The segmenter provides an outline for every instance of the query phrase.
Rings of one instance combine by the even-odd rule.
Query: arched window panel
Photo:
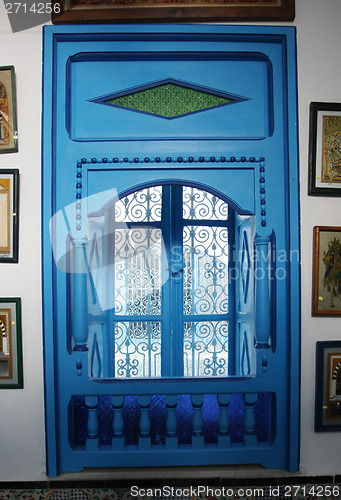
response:
[[[234,362],[234,306],[235,284],[233,280],[234,238],[234,221],[233,210],[224,200],[213,194],[197,187],[175,184],[166,184],[139,189],[107,204],[105,211],[88,217],[88,243],[89,265],[88,295],[91,299],[89,342],[89,370],[91,377],[144,378],[181,376],[194,377],[226,376],[232,373]]]

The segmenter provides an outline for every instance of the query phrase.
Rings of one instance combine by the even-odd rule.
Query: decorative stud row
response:
[[[76,231],[81,231],[82,229],[82,192],[83,182],[82,184],[83,176],[83,170],[82,172],[84,162],[77,162],[76,173],[76,216],[75,214],[76,220]]]
[[[259,184],[260,202],[261,227],[266,227],[267,223],[266,218],[266,197],[265,176],[265,160],[264,158],[260,158],[259,171]]]
[[[208,163],[255,163],[259,164],[259,184],[260,204],[261,226],[265,228],[267,224],[266,215],[266,198],[265,175],[265,161],[264,157],[258,158],[254,157],[214,156],[178,156],[174,157],[170,156],[158,157],[138,157],[130,158],[126,157],[100,158],[90,158],[92,159],[83,158],[77,162],[76,175],[76,230],[81,232],[82,226],[82,189],[83,165],[88,164],[106,164],[129,163],[137,164],[156,163]]]
[[[240,156],[242,157],[229,156],[159,156],[154,157],[132,157],[94,158],[89,159],[85,158],[82,158],[79,163],[84,164],[101,164],[134,163],[144,164],[147,163],[259,163],[265,160],[262,158]]]

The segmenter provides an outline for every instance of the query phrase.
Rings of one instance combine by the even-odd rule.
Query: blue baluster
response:
[[[174,449],[178,447],[177,427],[176,410],[178,399],[178,395],[166,395],[165,400],[167,410],[166,429],[166,449]]]
[[[203,424],[202,413],[202,408],[204,401],[204,395],[192,395],[191,399],[192,403],[193,410],[192,429],[192,447],[196,449],[203,448],[204,446]]]
[[[112,396],[111,399],[114,414],[113,423],[113,433],[112,448],[116,450],[120,449],[121,451],[124,447],[124,422],[122,410],[124,405],[124,396]]]
[[[229,447],[230,445],[229,426],[229,422],[228,409],[231,398],[231,394],[218,394],[218,402],[220,410],[219,414],[218,427],[218,447]]]
[[[92,450],[98,448],[98,418],[97,414],[98,400],[98,396],[87,396],[85,399],[85,403],[88,409],[88,417],[87,428],[88,434],[86,444],[86,448]]]
[[[139,449],[150,449],[151,447],[150,427],[151,427],[149,415],[149,411],[151,398],[148,394],[143,396],[139,396],[138,400],[140,409],[141,411],[139,427],[140,431],[139,440]]]
[[[245,394],[244,397],[245,406],[244,435],[244,442],[246,446],[257,446],[257,438],[255,432],[255,420],[254,409],[258,396],[257,394]]]
[[[256,292],[256,311],[255,326],[256,348],[269,348],[270,333],[270,301],[269,278],[269,247],[270,237],[265,237],[255,236],[256,259],[257,263],[255,280]]]
[[[88,327],[88,315],[87,292],[87,273],[86,250],[87,240],[83,238],[78,239],[74,238],[73,240],[74,252],[73,287],[73,300],[72,323],[72,333],[75,344],[73,350],[76,351],[87,351]]]

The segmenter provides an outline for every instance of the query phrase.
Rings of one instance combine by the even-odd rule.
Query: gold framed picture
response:
[[[313,283],[312,314],[315,316],[341,316],[341,227],[327,226],[314,226],[313,249]]]
[[[15,71],[13,66],[4,66],[0,68],[0,153],[9,153],[18,151],[17,112],[16,99]]]
[[[241,21],[292,21],[295,16],[295,0],[54,0],[52,8],[52,20],[53,24],[74,23],[154,22],[176,22]]]

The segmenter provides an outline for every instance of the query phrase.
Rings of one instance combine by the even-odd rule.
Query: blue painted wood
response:
[[[258,395],[256,394],[248,394],[248,393],[244,395],[245,409],[245,416],[244,423],[245,431],[244,442],[246,446],[257,446],[257,440],[255,430],[255,417],[254,410]]]
[[[124,405],[124,396],[113,396],[111,399],[114,414],[113,417],[113,430],[112,449],[117,450],[123,450],[125,442],[124,433],[124,422],[122,410]]]
[[[97,411],[98,405],[98,397],[94,396],[90,396],[85,398],[86,405],[88,409],[88,419],[87,423],[88,437],[86,442],[86,446],[88,450],[94,450],[98,449],[98,431],[99,427]]]
[[[176,414],[175,412],[177,404],[178,398],[176,395],[168,395],[165,399],[166,406],[168,411],[167,412],[167,416],[166,425],[167,435],[171,437],[176,436],[177,428],[177,423]]]
[[[256,347],[260,349],[268,348],[271,334],[270,327],[270,283],[269,250],[270,236],[264,237],[257,235],[254,240],[256,256],[255,254],[256,261],[255,302],[255,325]]]
[[[178,401],[178,395],[167,395],[165,398],[165,402],[167,410],[166,429],[166,449],[174,449],[178,447],[177,425],[176,409]]]
[[[229,426],[228,407],[231,399],[231,395],[229,394],[218,394],[218,401],[220,409],[219,418],[219,426],[218,431],[219,435],[223,436],[227,435],[229,430]]]
[[[218,429],[218,446],[222,448],[230,447],[229,424],[229,420],[228,409],[230,402],[231,398],[231,394],[218,394],[217,399],[218,397],[218,402],[220,410],[219,412]]]
[[[295,30],[287,27],[225,26],[135,26],[133,33],[129,26],[76,26],[47,27],[44,31],[43,259],[45,372],[48,475],[90,467],[141,465],[187,465],[218,463],[261,463],[267,466],[297,469],[299,440],[299,260],[287,260],[283,266],[279,257],[299,249],[299,234],[295,41]],[[149,382],[134,380],[128,384],[121,380],[112,381],[109,367],[100,383],[89,378],[89,352],[68,352],[66,334],[70,327],[65,303],[68,287],[61,258],[55,266],[49,238],[49,224],[51,216],[74,202],[82,206],[68,212],[82,217],[69,220],[70,229],[83,239],[86,229],[84,214],[101,209],[108,197],[85,200],[87,196],[109,189],[123,194],[139,187],[154,184],[180,184],[185,183],[206,189],[228,201],[239,216],[246,214],[253,216],[258,236],[273,234],[276,252],[274,263],[286,272],[286,279],[277,281],[276,294],[271,297],[271,325],[276,331],[276,349],[267,349],[267,371],[263,371],[263,356],[254,364],[254,290],[249,290],[251,312],[246,314],[244,327],[236,316],[236,340],[236,375],[222,380],[168,379],[153,385],[153,390],[148,390]],[[269,392],[276,403],[273,414],[276,437],[264,447],[237,449],[217,448],[214,453],[203,447],[184,453],[177,448],[148,454],[147,450],[111,452],[99,446],[95,454],[92,450],[76,450],[70,444],[68,430],[70,423],[70,400],[75,395],[112,396],[158,394],[232,394]],[[177,119],[165,120],[117,109],[114,120],[109,107],[91,103],[89,99],[166,78],[171,78],[248,97],[248,101]],[[109,341],[113,313],[109,308],[102,312],[101,321]],[[239,369],[243,342],[248,348],[244,372]],[[62,249],[65,232],[57,224],[55,237]],[[87,334],[78,324],[79,343],[84,347]],[[170,309],[165,306],[165,332],[171,333],[168,320]],[[104,288],[109,291],[112,284],[104,270]],[[135,71],[116,71],[124,62]],[[249,62],[255,67],[257,78],[250,78]],[[165,305],[170,303],[171,292],[164,294]],[[81,294],[85,286],[76,282]],[[77,373],[77,364],[82,364],[81,374]],[[115,73],[120,79],[106,77]],[[89,71],[94,64],[99,71]],[[241,301],[237,291],[236,305]],[[85,326],[85,316],[79,313]]]
[[[87,343],[88,335],[88,312],[87,289],[87,274],[86,241],[83,239],[73,239],[74,253],[74,257],[73,261],[74,267],[73,278],[73,326],[72,331],[74,343],[73,351],[87,351],[88,349]]]
[[[271,135],[272,110],[268,95],[264,93],[263,89],[272,85],[272,75],[266,55],[251,53],[242,55],[246,64],[236,64],[237,54],[229,51],[185,53],[179,50],[175,55],[164,51],[144,53],[127,50],[125,55],[112,53],[108,57],[102,54],[84,53],[80,56],[73,56],[69,63],[67,77],[70,84],[66,90],[74,104],[70,114],[68,131],[72,140],[85,141],[89,139],[100,140],[121,140],[128,136],[135,140],[154,140],[191,139],[194,134],[206,139],[220,137],[226,139],[262,139]],[[214,92],[228,91],[241,96],[244,100],[235,104],[229,104],[229,113],[224,113],[222,108],[210,109],[213,126],[208,130],[205,121],[205,113],[196,113],[185,116],[187,126],[180,133],[176,119],[166,120],[158,118],[156,124],[153,116],[95,103],[96,99],[106,95],[149,86],[154,82],[160,82],[171,73],[190,86],[209,87]],[[255,82],[251,89],[248,83],[249,78]],[[130,125],[126,118],[127,113],[132,116]],[[121,75],[120,82],[116,82],[117,72]],[[86,79],[89,83],[89,87],[82,85]],[[74,93],[73,84],[79,89]],[[207,71],[201,71],[204,64]],[[89,118],[84,121],[84,113]]]
[[[139,449],[143,450],[147,450],[151,448],[151,438],[150,434],[151,424],[149,415],[150,401],[151,403],[150,396],[140,396],[138,402],[139,400],[139,405],[141,413],[140,412],[139,430],[140,432],[139,437]]]
[[[192,449],[202,449],[204,446],[203,423],[202,411],[202,407],[204,402],[204,397],[201,393],[196,395],[192,395],[191,399],[192,403],[193,410],[192,425]]]
[[[115,438],[119,438],[123,436],[124,432],[124,422],[122,413],[122,409],[124,404],[124,397],[122,396],[113,396],[111,399],[113,408],[114,410],[113,427],[114,435]]]

